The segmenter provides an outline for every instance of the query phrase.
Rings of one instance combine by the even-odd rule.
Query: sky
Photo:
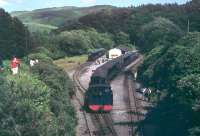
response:
[[[5,10],[9,12],[14,11],[20,11],[37,9],[44,8],[53,7],[72,6],[83,7],[97,5],[111,5],[121,7],[127,7],[131,5],[136,6],[143,4],[154,3],[152,4],[159,3],[163,3],[161,4],[168,3],[175,3],[182,4],[190,0],[0,0],[0,7],[5,9]]]

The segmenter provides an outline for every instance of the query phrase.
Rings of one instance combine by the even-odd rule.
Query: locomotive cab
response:
[[[104,84],[108,85],[108,83],[107,79],[103,78],[105,77],[94,76],[92,77],[91,78],[90,85],[102,85],[100,84],[106,85]]]

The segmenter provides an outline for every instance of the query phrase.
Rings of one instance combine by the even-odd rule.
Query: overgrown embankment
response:
[[[0,79],[0,104],[1,102],[0,110],[1,108],[0,115],[1,113],[0,122],[0,135],[10,136],[19,135],[27,136],[34,135],[41,135],[56,136],[67,135],[71,136],[75,135],[74,129],[76,125],[76,121],[75,112],[70,102],[70,98],[69,94],[73,91],[73,87],[71,81],[68,76],[51,61],[46,62],[40,58],[39,63],[30,69],[28,65],[25,65],[26,61],[22,61],[23,64],[20,67],[20,71],[18,75],[11,75],[8,65],[10,63],[7,61],[3,64],[5,65],[4,70]]]
[[[35,45],[41,41],[37,40],[42,37],[38,34],[38,38],[33,38],[21,22],[17,19],[12,17],[2,9],[0,9],[0,56],[3,60],[4,70],[0,72],[0,135],[3,136],[75,136],[76,116],[74,109],[71,105],[70,100],[70,93],[74,90],[71,81],[64,71],[53,64],[53,53],[41,46],[37,46]],[[10,63],[9,59],[14,55],[21,58],[21,64],[19,68],[19,73],[16,75],[12,75],[10,69]],[[30,68],[29,63],[29,59],[38,59],[39,63]],[[42,43],[42,39],[40,45]]]

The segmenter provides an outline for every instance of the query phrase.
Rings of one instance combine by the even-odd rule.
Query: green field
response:
[[[37,31],[42,32],[51,32],[49,31],[53,30],[58,28],[55,26],[42,24],[36,23],[24,23],[28,28],[31,32],[39,32]]]
[[[54,65],[55,64],[59,67],[66,70],[66,71],[71,70],[75,68],[79,65],[87,61],[87,55],[80,55],[82,56],[67,57],[65,57],[65,58],[54,61]]]

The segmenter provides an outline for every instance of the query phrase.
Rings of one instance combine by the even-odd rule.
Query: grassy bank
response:
[[[80,55],[82,56],[67,57],[65,57],[65,58],[54,61],[54,65],[55,64],[59,67],[66,70],[71,70],[81,64],[87,61],[87,55]]]

